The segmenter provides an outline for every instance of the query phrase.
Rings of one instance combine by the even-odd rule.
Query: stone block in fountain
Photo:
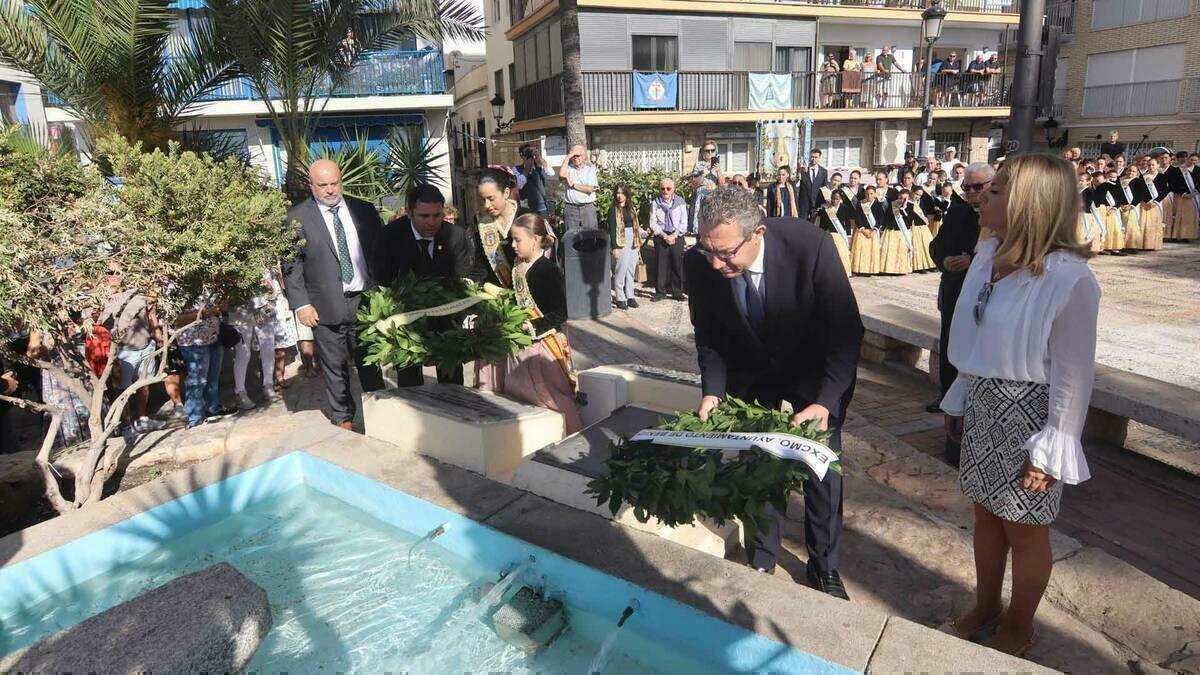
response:
[[[538,653],[551,643],[566,626],[565,613],[560,601],[543,599],[539,594],[527,586],[523,586],[513,597],[492,615],[493,629],[500,638],[531,655]]]
[[[457,385],[434,384],[372,392],[363,395],[364,426],[366,435],[490,477],[509,475],[530,454],[563,438],[565,426],[562,416],[557,412],[524,404],[496,395]]]

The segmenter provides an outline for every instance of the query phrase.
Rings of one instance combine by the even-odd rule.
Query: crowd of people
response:
[[[861,59],[855,49],[849,49],[844,60],[832,52],[826,54],[817,74],[820,108],[881,108],[920,107],[924,96],[926,71],[924,60],[918,61],[912,71],[906,70],[896,57],[897,46],[884,46],[876,56],[869,50]],[[997,53],[985,49],[977,52],[973,59],[964,64],[956,50],[933,60],[928,71],[935,106],[973,107],[1002,104],[1003,88],[1001,78],[1003,69]]]

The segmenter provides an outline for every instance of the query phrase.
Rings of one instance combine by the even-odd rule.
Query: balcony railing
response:
[[[1045,26],[1050,27],[1057,27],[1063,35],[1071,35],[1074,31],[1074,22],[1075,4],[1074,0],[1063,0],[1063,1],[1048,3],[1045,9]]]
[[[750,108],[749,76],[748,72],[678,72],[676,105],[671,109],[648,109],[633,108],[633,71],[585,71],[583,75],[583,102],[585,113],[737,111],[762,110]],[[856,89],[841,73],[795,72],[791,74],[791,110],[860,109],[909,109],[922,107],[925,81],[923,73],[895,73],[887,77],[867,76]],[[931,100],[935,108],[970,108],[1008,105],[1008,95],[1003,74],[964,75],[934,75]],[[517,120],[525,120],[562,113],[562,91],[560,75],[517,89],[514,93]]]
[[[1053,117],[1057,119],[1063,119],[1065,112],[1065,102],[1069,95],[1069,89],[1059,89],[1054,91],[1053,98],[1051,102],[1043,104],[1039,107],[1038,116],[1042,118],[1046,118]]]
[[[1082,113],[1083,117],[1111,117],[1173,115],[1180,111],[1180,97],[1183,80],[1168,80],[1162,81],[1086,87],[1084,91]]]
[[[928,0],[775,0],[789,4],[799,4],[823,6],[866,7],[872,8],[924,10],[928,5]],[[991,13],[1017,13],[1017,0],[944,0],[943,5],[947,10],[955,12]]]
[[[364,54],[341,87],[331,93],[332,97],[353,97],[438,94],[445,92],[445,87],[442,55],[440,51],[381,51]],[[256,100],[260,98],[248,79],[240,78],[228,82],[198,99],[202,102]],[[61,100],[52,93],[47,93],[48,105],[61,105]]]

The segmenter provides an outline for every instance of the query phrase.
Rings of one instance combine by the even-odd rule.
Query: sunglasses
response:
[[[982,287],[978,296],[977,301],[973,309],[974,318],[977,325],[981,324],[987,304],[993,291],[993,283],[989,281]]]
[[[704,148],[702,152],[711,153],[715,152],[715,148]]]
[[[120,270],[108,270],[105,272],[106,276],[118,276],[122,273],[121,272]]]
[[[974,183],[968,184],[964,183],[962,187],[963,187],[964,191],[970,192],[983,191],[992,181],[986,181],[981,183]]]
[[[753,234],[752,236],[742,240],[742,242],[733,249],[726,252],[717,252],[706,249],[701,243],[692,247],[708,260],[716,259],[729,264],[742,248],[753,239]]]

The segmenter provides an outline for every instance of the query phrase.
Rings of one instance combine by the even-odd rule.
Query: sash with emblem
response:
[[[548,352],[563,370],[569,381],[575,386],[577,380],[571,362],[571,353],[565,334],[555,329],[551,329],[534,337]],[[544,316],[537,306],[527,282],[526,275],[531,263],[520,262],[512,270],[512,286],[518,306],[529,309],[535,318],[540,318]]]
[[[478,232],[486,260],[500,282],[504,287],[512,287],[512,265],[508,258],[504,245],[505,240],[508,236],[512,224],[512,220],[505,220],[503,215],[495,217],[485,214],[479,218]],[[516,212],[517,205],[515,201],[508,200],[512,213]]]
[[[913,251],[910,233],[907,226],[906,217],[904,210],[897,202],[892,207],[893,216],[910,253]]]

